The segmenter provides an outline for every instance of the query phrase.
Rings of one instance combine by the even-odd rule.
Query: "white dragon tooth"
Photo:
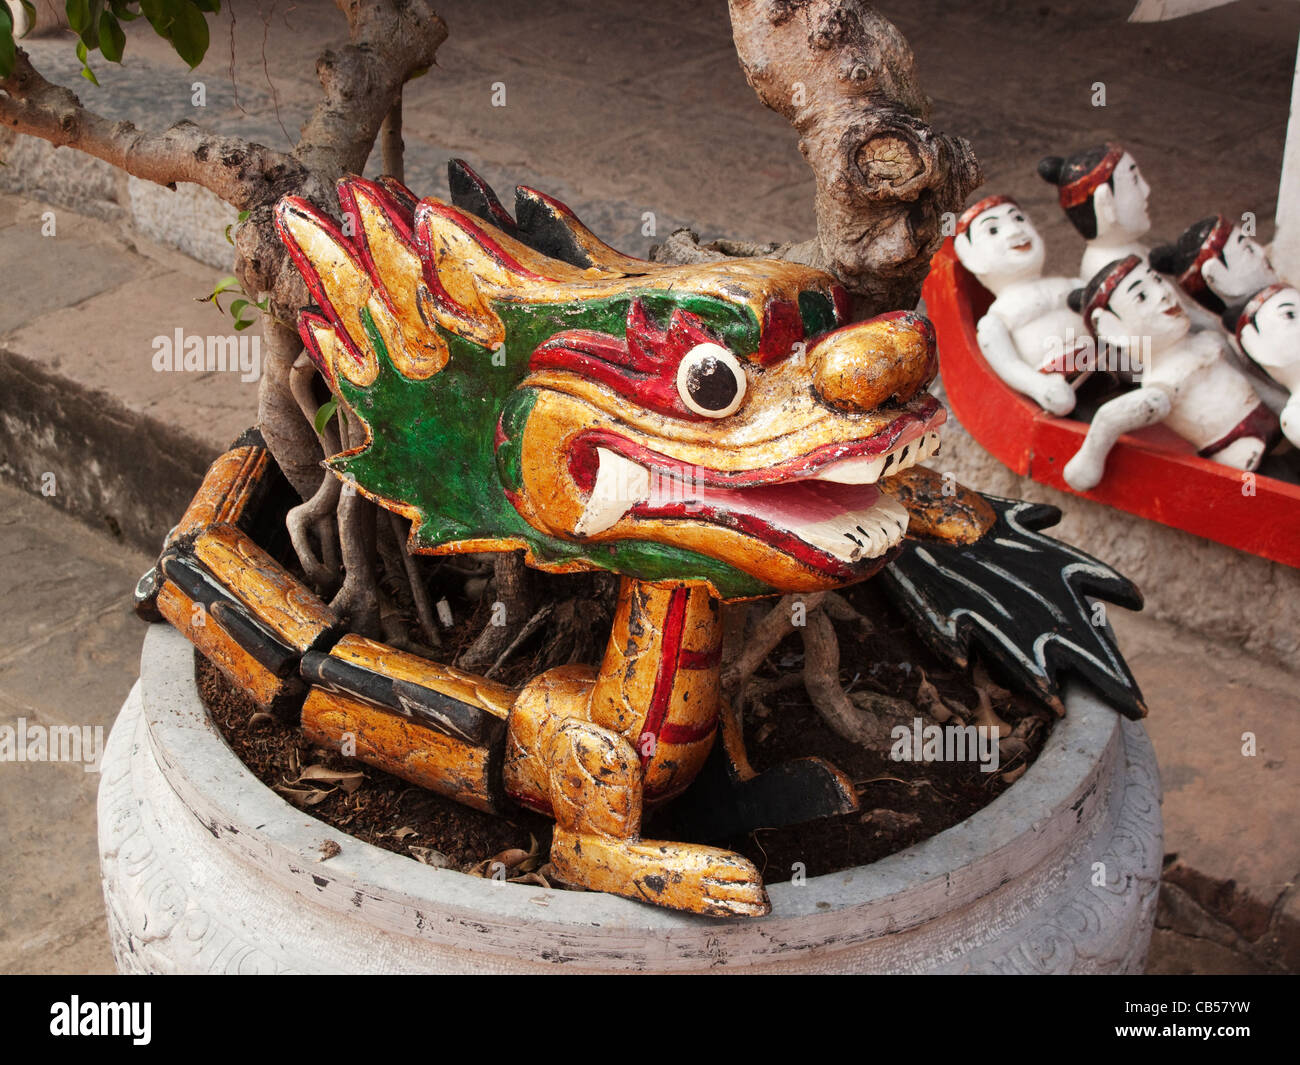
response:
[[[873,459],[862,457],[841,460],[832,464],[817,473],[818,479],[839,483],[852,484],[872,484],[881,476],[885,462],[884,456]]]
[[[604,531],[616,524],[634,505],[650,497],[650,475],[647,469],[608,449],[598,447],[597,452],[599,465],[596,480],[581,517],[574,530],[577,535],[590,536]]]

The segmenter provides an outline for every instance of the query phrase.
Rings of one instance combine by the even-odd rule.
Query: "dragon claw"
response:
[[[695,844],[619,839],[579,833],[556,827],[550,858],[558,876],[566,882],[678,910],[720,917],[752,917],[770,914],[771,907],[757,868],[743,856],[722,849]]]

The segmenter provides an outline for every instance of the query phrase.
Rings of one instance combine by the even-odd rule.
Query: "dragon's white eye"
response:
[[[712,418],[726,417],[738,409],[744,398],[747,384],[745,372],[737,359],[728,350],[715,343],[702,343],[691,349],[681,361],[676,376],[676,384],[681,399],[688,409],[697,414]]]

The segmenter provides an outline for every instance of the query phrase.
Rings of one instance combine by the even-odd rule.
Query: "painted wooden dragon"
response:
[[[760,874],[745,858],[713,846],[641,839],[642,811],[683,793],[711,758],[726,771],[709,793],[715,831],[794,821],[855,808],[851,782],[815,758],[757,776],[747,765],[738,723],[719,700],[722,601],[840,587],[884,571],[892,593],[935,647],[959,662],[977,645],[1025,687],[1057,702],[1057,674],[1067,667],[1084,675],[1134,717],[1143,712],[1140,696],[1108,632],[1090,623],[1088,594],[1138,606],[1137,592],[1111,569],[1035,531],[1056,519],[1050,508],[979,496],[917,465],[935,453],[946,412],[927,390],[939,369],[934,334],[926,319],[907,311],[852,323],[846,294],[827,274],[784,261],[751,259],[673,267],[630,258],[601,243],[562,203],[520,187],[513,218],[468,166],[451,164],[452,203],[416,198],[395,180],[340,182],[341,224],[297,197],[279,203],[276,224],[316,302],[300,316],[301,337],[333,394],[365,428],[365,444],[328,458],[329,474],[412,522],[410,550],[431,553],[526,550],[528,564],[553,573],[597,568],[622,575],[620,602],[602,665],[552,668],[516,690],[354,635],[274,559],[273,463],[254,434],[219,459],[137,595],[144,613],[169,619],[260,704],[298,719],[310,738],[486,811],[525,806],[555,818],[550,860],[563,881],[679,909],[719,916],[758,916],[769,910]]]

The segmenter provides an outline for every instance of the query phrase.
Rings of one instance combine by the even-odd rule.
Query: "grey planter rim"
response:
[[[725,921],[671,912],[605,894],[562,891],[491,881],[431,867],[355,839],[296,808],[260,782],[233,753],[210,720],[194,683],[194,648],[169,625],[153,625],[144,641],[140,691],[142,712],[151,750],[174,793],[213,837],[294,893],[339,913],[373,899],[365,918],[387,932],[465,945],[444,927],[448,923],[483,928],[486,921],[505,937],[485,937],[484,949],[514,956],[546,956],[547,944],[598,951],[601,938],[615,932],[622,939],[642,933],[654,957],[671,964],[697,951],[702,934],[738,953],[784,957],[844,947],[913,928],[981,900],[1009,883],[1061,865],[1084,838],[1092,838],[1114,817],[1103,778],[1123,770],[1126,722],[1082,686],[1067,691],[1067,715],[1058,722],[1040,756],[1015,785],[965,821],[871,865],[807,878],[805,884],[771,884],[772,916],[756,920]],[[321,846],[331,841],[340,847],[336,856],[321,862]],[[426,919],[434,906],[442,916],[443,933]]]

